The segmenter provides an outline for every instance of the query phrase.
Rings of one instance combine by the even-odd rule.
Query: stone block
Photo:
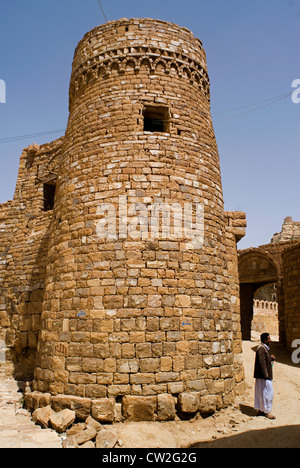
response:
[[[175,400],[173,396],[168,394],[162,394],[157,396],[157,419],[160,421],[170,421],[175,419],[176,412],[175,405]]]
[[[76,412],[68,409],[65,409],[61,411],[50,415],[49,420],[51,427],[59,433],[65,432],[67,428],[71,426],[75,420],[76,418]]]
[[[118,436],[115,431],[111,430],[103,429],[97,434],[96,441],[96,448],[99,449],[110,449],[114,448],[117,443],[118,439]]]
[[[199,410],[202,412],[200,413],[208,414],[212,414],[216,411],[217,405],[217,397],[214,395],[208,395],[201,397],[201,398]]]
[[[43,428],[48,428],[49,424],[49,420],[50,416],[55,414],[55,413],[51,407],[52,406],[44,406],[46,407],[36,409],[33,413],[32,416],[32,420]]]
[[[106,309],[118,309],[123,307],[123,296],[104,296],[103,300],[103,304]]]
[[[78,420],[83,421],[89,416],[90,412],[91,401],[89,398],[85,398],[68,395],[57,395],[52,398],[52,406],[54,411],[58,412],[66,408],[74,411]]]
[[[168,392],[172,394],[179,394],[184,392],[184,386],[183,382],[176,382],[172,383],[168,383]]]
[[[85,422],[86,426],[86,427],[90,426],[94,428],[97,432],[101,430],[102,428],[101,424],[97,421],[91,416],[88,416],[88,417]]]
[[[39,408],[42,408],[46,406],[51,406],[52,398],[50,394],[48,393],[43,394],[39,392],[35,391],[34,392],[30,392],[26,394],[25,393],[25,398],[26,408],[29,410],[33,411]]]
[[[103,398],[106,396],[107,392],[106,386],[105,385],[101,385],[98,383],[98,384],[85,385],[85,393],[86,397],[92,399]]]
[[[180,412],[185,413],[197,413],[200,407],[200,394],[196,392],[191,392],[189,393],[183,393],[179,395],[178,400],[178,408]]]
[[[96,438],[97,434],[97,432],[95,428],[91,426],[90,426],[85,429],[79,432],[73,436],[75,440],[78,445],[82,445],[89,441],[90,441]]]
[[[115,405],[116,403],[114,398],[102,398],[104,399],[93,400],[91,406],[91,414],[94,419],[99,422],[104,423],[109,423],[114,421],[115,415]]]
[[[187,295],[177,295],[175,298],[175,307],[185,308],[189,308],[191,305],[191,297]]]
[[[128,395],[123,398],[123,415],[126,420],[133,421],[153,421],[156,419],[157,401],[156,396],[150,397],[136,396],[132,396]]]

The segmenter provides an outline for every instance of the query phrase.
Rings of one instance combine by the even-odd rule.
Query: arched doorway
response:
[[[264,286],[270,284],[278,284],[280,276],[280,266],[276,258],[272,256],[269,252],[259,248],[241,251],[239,255],[239,266],[240,288],[241,314],[241,318],[242,340],[251,340],[251,326],[253,318],[253,303],[255,292]]]

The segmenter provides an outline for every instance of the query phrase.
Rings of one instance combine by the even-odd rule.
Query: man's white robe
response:
[[[256,379],[255,388],[255,409],[264,413],[267,414],[271,413],[273,405],[273,401],[274,395],[273,385],[272,381],[268,380],[260,379]]]
[[[255,390],[255,409],[264,413],[267,414],[271,413],[273,405],[274,394],[273,383],[271,380],[260,379],[256,379]],[[269,352],[269,346],[265,344],[261,344],[266,348]]]

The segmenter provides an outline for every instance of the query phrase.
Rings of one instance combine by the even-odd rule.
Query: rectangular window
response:
[[[167,107],[157,106],[145,106],[143,111],[144,123],[144,131],[153,133],[157,132],[164,133],[169,133],[169,110]]]
[[[53,184],[49,184],[45,183],[44,186],[44,206],[43,208],[45,212],[53,210],[54,206],[54,202],[56,186]]]

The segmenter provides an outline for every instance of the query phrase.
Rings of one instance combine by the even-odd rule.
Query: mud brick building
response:
[[[245,213],[224,212],[219,156],[210,113],[210,87],[204,50],[201,42],[188,30],[169,23],[148,19],[122,19],[96,28],[86,35],[76,48],[70,84],[70,116],[64,138],[42,146],[33,145],[23,151],[14,199],[0,206],[0,257],[1,298],[0,311],[1,338],[6,347],[6,361],[1,365],[20,379],[33,380],[33,391],[26,399],[31,408],[50,403],[54,408],[75,407],[79,417],[83,418],[90,413],[100,420],[109,421],[122,416],[129,419],[164,420],[173,419],[176,411],[187,413],[211,413],[232,403],[236,394],[243,386],[243,375],[239,302],[238,261],[236,243],[245,235]],[[156,223],[155,237],[141,222],[133,237],[126,228],[136,221],[137,211],[146,208],[146,218],[154,206],[174,208],[174,202],[180,213],[185,206],[190,206],[193,220],[197,205],[203,208],[201,245],[191,245],[186,231],[178,233],[175,215],[171,214],[173,232]],[[98,234],[108,221],[119,230]],[[112,211],[111,217],[105,220],[103,206]]]

